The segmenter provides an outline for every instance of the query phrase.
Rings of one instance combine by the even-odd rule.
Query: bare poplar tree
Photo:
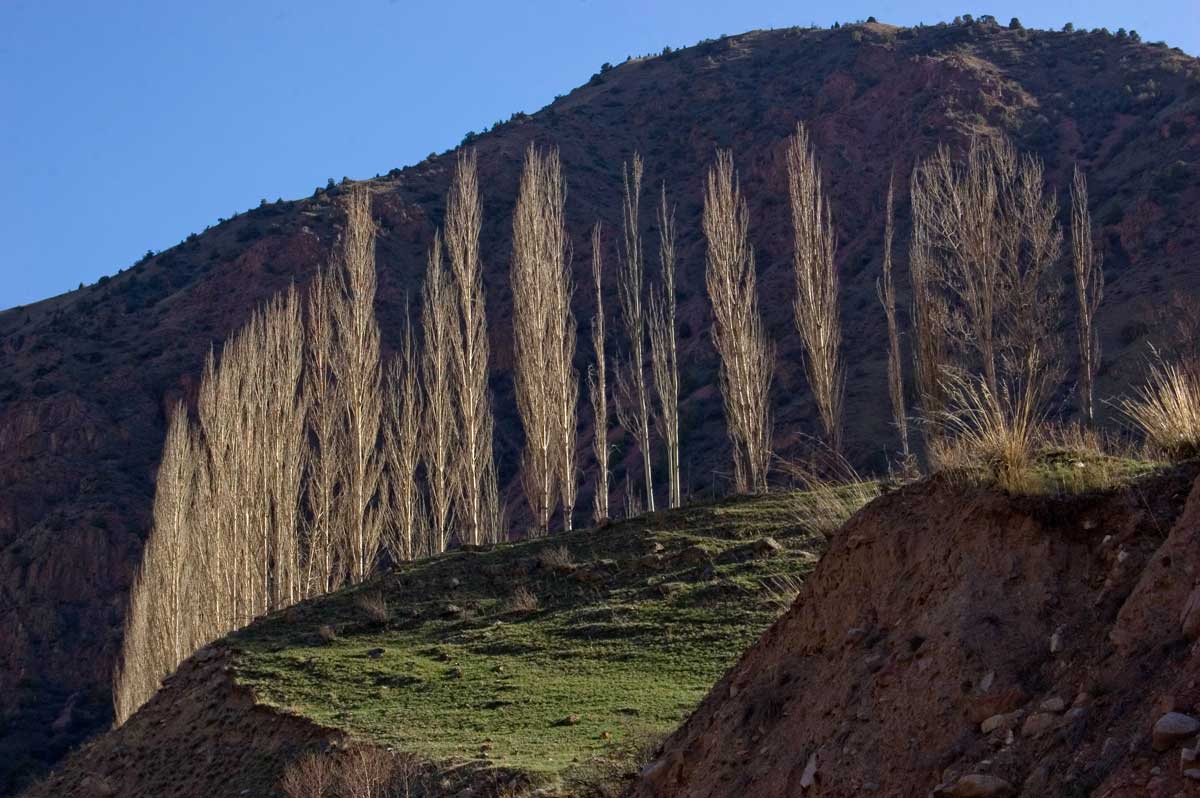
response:
[[[262,347],[268,376],[263,394],[263,417],[265,422],[258,432],[262,440],[262,450],[269,460],[266,467],[268,497],[271,508],[269,532],[269,554],[263,566],[271,570],[271,609],[290,606],[303,598],[302,577],[299,569],[302,483],[308,451],[305,426],[307,410],[302,388],[304,361],[304,332],[300,298],[293,286],[272,299],[265,310]]]
[[[375,226],[371,216],[371,199],[368,190],[360,187],[352,190],[346,199],[346,226],[341,244],[340,269],[342,300],[335,305],[335,318],[338,328],[338,357],[334,360],[335,378],[342,398],[346,439],[342,506],[347,563],[351,582],[361,582],[371,572],[378,554],[382,532],[381,517],[376,501],[380,486],[382,463],[379,448],[382,408],[379,333],[374,306],[376,289]]]
[[[754,258],[748,236],[749,212],[737,181],[731,151],[718,151],[716,163],[708,172],[703,221],[707,242],[706,283],[713,311],[713,341],[721,360],[720,382],[733,453],[736,489],[740,492],[762,491],[766,489],[771,450],[772,427],[769,403],[769,393],[774,361],[773,347],[767,338],[758,307]]]
[[[114,676],[114,706],[119,726],[153,695],[160,683],[193,649],[196,631],[189,605],[193,567],[192,561],[194,536],[192,512],[196,469],[195,443],[190,428],[186,407],[180,401],[172,410],[156,481],[152,531],[143,551],[142,562],[132,586],[125,619],[123,647]]]
[[[564,494],[564,510],[574,502],[574,395],[564,388],[574,371],[568,368],[567,343],[562,339],[575,327],[569,313],[570,284],[567,269],[567,244],[563,215],[565,193],[557,149],[542,154],[531,144],[527,151],[513,223],[513,255],[511,271],[514,328],[515,384],[518,406],[526,438],[522,461],[522,483],[540,532],[548,534],[550,518],[558,491]],[[569,485],[560,484],[564,475],[569,475]],[[569,511],[563,515],[569,527]]]
[[[643,163],[639,153],[634,153],[631,167],[626,163],[623,172],[624,185],[623,210],[624,255],[619,281],[619,295],[628,348],[625,375],[618,375],[619,384],[623,379],[630,389],[628,393],[632,404],[619,403],[622,422],[634,435],[638,442],[643,466],[647,511],[653,512],[655,507],[650,439],[650,404],[646,389],[645,364],[646,314],[643,297],[644,287],[644,262],[639,223],[639,213]]]
[[[877,293],[886,316],[889,343],[888,360],[888,386],[894,420],[900,439],[902,457],[907,465],[911,457],[908,434],[907,411],[905,403],[899,327],[896,312],[896,295],[893,274],[894,204],[894,172],[889,178],[885,215],[884,251],[882,276],[877,283]]]
[[[1078,316],[1077,325],[1080,364],[1079,368],[1081,412],[1086,424],[1094,424],[1094,383],[1100,360],[1100,340],[1094,325],[1094,319],[1103,297],[1104,277],[1101,260],[1093,242],[1091,217],[1088,207],[1088,193],[1086,177],[1076,164],[1073,175],[1071,228],[1072,232],[1072,249]]]
[[[454,481],[465,542],[477,544],[493,538],[496,532],[488,526],[495,511],[484,504],[498,492],[486,483],[491,476],[493,417],[488,382],[488,363],[489,353],[479,240],[482,213],[479,196],[476,153],[459,152],[456,171],[447,201],[445,238],[454,290],[458,305],[453,346],[454,399],[456,404],[462,456],[454,459]]]
[[[197,410],[204,451],[199,484],[197,505],[200,510],[200,522],[207,531],[201,540],[199,561],[206,583],[204,611],[208,628],[214,630],[231,627],[243,616],[235,570],[236,558],[236,491],[235,418],[238,413],[238,397],[227,375],[223,380],[214,353],[210,351],[206,361],[199,391]]]
[[[424,286],[422,320],[424,339],[422,366],[424,394],[422,431],[423,459],[429,496],[430,526],[429,552],[435,554],[445,551],[449,542],[454,483],[455,450],[458,444],[458,430],[453,399],[453,351],[457,319],[452,287],[443,263],[441,237],[436,234],[430,250]]]
[[[1042,162],[1033,156],[1019,156],[1009,140],[975,137],[962,161],[953,160],[945,146],[915,168],[912,181],[913,237],[911,260],[915,302],[917,373],[925,418],[943,418],[966,412],[961,408],[944,408],[947,382],[955,384],[955,397],[983,396],[1012,416],[996,422],[1017,429],[1032,429],[1022,421],[1037,417],[1054,379],[1058,344],[1053,333],[1059,289],[1053,267],[1060,255],[1062,234],[1057,221],[1057,200],[1046,194]]]
[[[579,375],[574,366],[575,349],[578,336],[577,324],[571,308],[574,288],[571,272],[571,246],[566,232],[565,219],[566,184],[563,178],[557,148],[547,156],[543,190],[543,213],[546,219],[545,229],[547,260],[543,263],[545,288],[551,296],[550,347],[552,354],[550,379],[553,391],[553,414],[556,437],[558,474],[557,485],[562,507],[563,531],[572,531],[578,486],[577,444]]]
[[[660,239],[659,247],[662,276],[662,285],[657,291],[652,288],[649,303],[649,330],[655,391],[659,402],[659,412],[656,419],[666,450],[668,473],[668,507],[675,508],[681,505],[679,417],[678,405],[679,381],[676,340],[676,296],[675,283],[676,263],[674,210],[668,207],[665,184],[662,189],[658,222]]]
[[[305,406],[300,392],[303,363],[303,331],[298,294],[293,287],[261,307],[223,346],[219,365],[211,353],[206,362],[198,400],[199,426],[193,430],[182,402],[173,409],[156,482],[154,524],[130,598],[123,655],[114,677],[115,706],[121,722],[154,693],[161,679],[202,644],[246,623],[255,616],[299,600],[299,508],[305,456]]]
[[[565,196],[560,175],[553,177],[560,187],[557,192],[550,191],[551,200],[557,202],[554,236],[558,240],[553,251],[558,262],[551,261],[552,271],[549,277],[552,283],[554,301],[551,333],[553,338],[552,380],[554,391],[554,413],[557,429],[558,463],[559,470],[558,485],[562,507],[563,531],[572,531],[578,486],[577,443],[579,375],[573,364],[578,331],[576,322],[570,306],[574,288],[570,273],[569,250],[562,213],[562,200]]]
[[[423,547],[421,523],[422,513],[420,493],[417,480],[417,472],[421,454],[421,389],[419,381],[419,362],[411,324],[407,319],[400,349],[388,365],[386,378],[387,416],[388,421],[385,447],[389,486],[388,507],[390,517],[385,525],[385,545],[393,561],[412,560]]]
[[[605,350],[605,326],[602,289],[603,257],[601,246],[601,225],[598,221],[593,228],[591,237],[593,282],[596,300],[596,310],[591,323],[591,331],[595,362],[588,372],[588,383],[594,418],[594,441],[593,446],[597,467],[596,485],[593,503],[593,517],[596,524],[605,523],[609,518],[609,498],[608,433],[609,417],[607,405],[607,372]]]
[[[914,374],[922,416],[926,421],[940,417],[944,410],[946,399],[942,379],[949,362],[948,330],[950,314],[948,305],[938,287],[930,231],[925,221],[933,212],[929,205],[931,200],[918,189],[918,166],[914,170],[911,187],[912,229],[909,257],[912,294],[913,342]],[[936,453],[939,430],[937,424],[925,423],[920,425],[927,456],[932,457]]]
[[[307,312],[305,390],[308,414],[308,428],[312,446],[306,481],[307,522],[304,557],[305,596],[330,592],[339,586],[342,570],[338,560],[338,541],[336,533],[336,497],[338,493],[344,437],[342,433],[340,401],[334,374],[333,360],[337,351],[333,313],[335,304],[340,300],[335,281],[322,268],[310,282],[307,298]]]
[[[1001,376],[1009,382],[1011,393],[1022,392],[1025,407],[1039,407],[1051,390],[1053,381],[1058,378],[1059,337],[1054,332],[1059,319],[1058,306],[1062,286],[1054,268],[1061,256],[1063,233],[1058,222],[1058,202],[1055,194],[1045,192],[1044,169],[1041,160],[1028,154],[1017,158],[1013,149],[1015,169],[1003,191],[1002,215],[1004,300],[1002,306],[1004,314],[997,323],[997,339],[1001,355]],[[1011,149],[1012,144],[1004,140],[999,146]]]
[[[161,655],[164,650],[152,615],[154,596],[152,586],[146,583],[148,545],[143,552],[143,558],[130,589],[123,625],[122,649],[113,672],[113,706],[116,726],[121,726],[156,692],[165,673],[159,670],[166,665]]]
[[[838,279],[835,264],[835,238],[830,209],[822,189],[822,181],[806,128],[801,123],[788,141],[786,154],[790,200],[794,233],[794,272],[797,295],[794,304],[794,315],[805,353],[805,370],[816,401],[827,443],[834,453],[839,453],[841,446],[841,419],[844,379],[840,356],[841,330],[838,300]]]

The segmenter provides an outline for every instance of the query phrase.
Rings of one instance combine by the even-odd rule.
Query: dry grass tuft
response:
[[[382,625],[389,623],[391,616],[383,594],[379,591],[360,592],[354,599],[355,605],[367,618],[371,623]]]
[[[764,601],[774,607],[779,615],[788,611],[794,603],[803,584],[803,580],[798,574],[779,574],[762,581]]]
[[[1121,410],[1137,429],[1143,433],[1149,446],[1174,459],[1185,459],[1200,454],[1200,362],[1192,360],[1176,364],[1166,363],[1160,358],[1151,367],[1147,383],[1135,391],[1133,397],[1122,400],[1119,404]]]
[[[523,585],[516,588],[503,605],[505,613],[524,614],[537,611],[541,605],[537,595]]]
[[[1028,486],[1034,461],[1045,432],[1044,420],[1036,398],[1036,391],[1001,388],[993,391],[984,379],[964,372],[953,372],[943,380],[942,385],[947,399],[946,408],[930,421],[942,430],[931,452],[931,459],[939,469],[966,472],[982,470],[987,477],[1002,489],[1012,492],[1024,492]]]
[[[570,552],[566,547],[561,545],[556,547],[548,547],[544,549],[539,553],[538,558],[543,567],[554,569],[570,568],[574,565],[574,561]]]
[[[800,489],[794,494],[795,504],[793,515],[796,525],[809,535],[831,536],[865,505],[881,494],[879,481],[862,479],[848,461],[839,455],[826,451],[820,458],[822,464],[794,462],[783,463],[781,467]]]

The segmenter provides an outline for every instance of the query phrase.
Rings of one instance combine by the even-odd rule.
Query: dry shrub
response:
[[[522,585],[516,588],[506,601],[504,605],[504,613],[518,613],[523,614],[533,612],[539,609],[540,603],[538,597],[531,591],[527,587]]]
[[[332,757],[314,753],[305,756],[289,764],[285,770],[279,785],[280,790],[288,798],[325,798],[333,795],[337,771]]]
[[[407,753],[398,753],[393,756],[393,765],[392,792],[398,798],[410,798],[415,795],[430,795],[432,791],[429,782],[430,775],[425,763],[415,755]]]
[[[396,757],[384,749],[367,746],[359,746],[346,752],[340,763],[339,772],[339,798],[384,798],[390,793],[399,769]]]
[[[931,459],[938,468],[967,473],[978,473],[981,469],[986,477],[1005,490],[1019,492],[1027,488],[1038,447],[1044,435],[1044,419],[1037,400],[1038,391],[1009,388],[1005,383],[995,390],[990,388],[986,379],[964,372],[949,372],[942,382],[947,408],[926,421],[939,427],[942,434],[933,439],[937,442],[931,449]]]
[[[799,593],[804,581],[799,575],[790,573],[775,575],[762,581],[764,601],[770,605],[781,615],[791,608]]]
[[[390,620],[390,615],[384,595],[381,591],[360,592],[355,598],[354,604],[372,623],[382,625],[387,624]]]
[[[782,468],[801,489],[793,495],[795,501],[791,516],[797,526],[808,534],[830,537],[852,516],[868,503],[880,495],[880,484],[874,480],[863,479],[843,457],[828,452],[823,464],[792,462],[783,464]]]
[[[550,569],[569,568],[573,566],[574,562],[570,552],[567,547],[562,545],[555,547],[548,547],[542,550],[538,555],[538,559],[542,566]]]
[[[1165,363],[1160,356],[1151,366],[1147,383],[1136,390],[1133,397],[1122,400],[1118,406],[1137,429],[1143,433],[1149,446],[1177,459],[1192,457],[1200,453],[1200,360],[1186,360],[1179,363]]]

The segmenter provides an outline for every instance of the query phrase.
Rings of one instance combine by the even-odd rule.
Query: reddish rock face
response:
[[[483,238],[497,414],[497,454],[509,497],[520,507],[514,476],[520,433],[511,396],[508,272],[510,216],[525,145],[558,143],[569,183],[567,216],[573,237],[577,285],[589,279],[588,233],[597,217],[606,222],[609,274],[615,274],[620,212],[620,166],[637,148],[646,158],[648,273],[657,276],[650,208],[661,180],[678,206],[683,465],[690,492],[710,491],[727,460],[715,355],[709,343],[699,220],[705,171],[717,147],[733,147],[751,212],[763,310],[779,355],[774,398],[778,450],[793,454],[817,428],[791,317],[790,224],[786,202],[784,141],[799,120],[810,124],[836,219],[845,329],[847,450],[858,467],[879,468],[895,445],[885,402],[883,320],[874,294],[881,256],[883,198],[890,170],[900,176],[897,250],[902,275],[907,238],[904,174],[940,141],[958,145],[970,131],[1004,131],[1046,160],[1048,181],[1064,195],[1076,160],[1087,170],[1108,282],[1100,324],[1105,362],[1097,393],[1112,396],[1141,371],[1145,331],[1168,329],[1158,319],[1175,291],[1200,284],[1200,243],[1194,229],[1200,132],[1195,109],[1200,67],[1188,56],[1106,35],[1013,31],[982,25],[902,30],[875,24],[832,31],[759,31],[620,66],[536,113],[477,138],[485,217]],[[293,281],[303,285],[326,256],[338,225],[335,191],[248,211],[96,285],[0,314],[0,712],[0,771],[28,774],[107,722],[107,681],[118,646],[124,597],[148,528],[153,476],[164,430],[164,411],[177,397],[193,398],[205,354],[238,326],[256,304]],[[379,313],[386,348],[399,340],[407,298],[417,300],[426,247],[441,217],[452,157],[445,154],[371,182],[379,226]],[[591,294],[575,296],[583,366]],[[0,775],[0,792],[11,788],[16,775]],[[71,701],[70,722],[53,728]],[[589,506],[588,484],[577,506]]]
[[[1146,588],[1163,584],[1163,559],[1170,553],[1170,574],[1193,574],[1200,568],[1200,547],[1178,545],[1197,532],[1194,503],[1200,496],[1195,465],[1113,495],[1069,498],[1016,498],[933,479],[876,500],[842,530],[791,608],[717,685],[700,707],[664,745],[630,793],[638,798],[760,798],[802,795],[806,779],[817,796],[1050,795],[1083,794],[1097,796],[1174,795],[1189,788],[1180,764],[1200,729],[1200,652],[1180,635],[1178,614],[1187,597]],[[1059,627],[1066,632],[1055,654],[1046,642]],[[981,713],[1008,706],[1012,712],[976,720]],[[1069,710],[1063,695],[1077,696]]]

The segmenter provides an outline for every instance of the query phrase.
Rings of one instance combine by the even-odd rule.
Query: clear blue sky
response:
[[[368,177],[456,145],[466,131],[480,129],[519,110],[533,111],[586,80],[602,63],[745,30],[876,17],[895,24],[933,23],[963,13],[992,13],[1005,24],[1015,14],[1029,27],[1126,27],[1194,54],[1200,52],[1200,0],[1045,0],[979,7],[939,0],[844,0],[824,3],[772,0],[440,0],[141,0],[0,0],[0,308],[23,304],[74,288],[132,263],[148,249],[161,250],[222,217],[269,199],[305,196],[329,177]]]

